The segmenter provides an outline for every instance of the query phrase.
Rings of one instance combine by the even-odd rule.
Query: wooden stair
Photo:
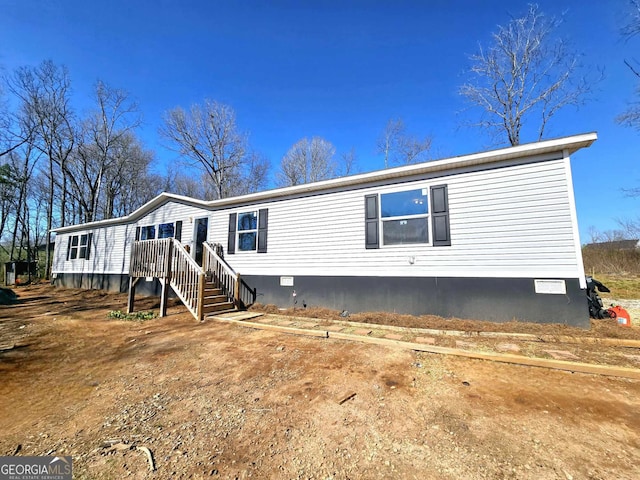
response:
[[[204,290],[202,311],[204,316],[215,314],[230,312],[236,310],[234,303],[229,301],[228,297],[224,294],[222,289],[218,287],[213,283],[207,282],[204,286]]]

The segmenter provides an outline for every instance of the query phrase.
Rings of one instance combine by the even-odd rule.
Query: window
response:
[[[164,224],[160,224],[158,228],[158,238],[161,239],[166,238],[170,238],[174,237],[174,223],[166,223]]]
[[[146,226],[140,227],[140,240],[146,240],[155,239],[155,227],[156,226],[152,225],[150,226]]]
[[[424,243],[429,243],[429,220],[428,189],[416,189],[412,190],[382,194],[380,196],[380,210],[383,245],[394,245]]]
[[[240,252],[248,252],[267,253],[267,233],[269,222],[269,208],[262,208],[256,212],[229,213],[229,233],[227,247],[227,254],[236,254],[236,250]]]
[[[381,194],[374,193],[364,196],[365,217],[364,234],[366,249],[378,249],[382,245],[428,244],[434,247],[452,246],[449,223],[448,185],[443,184],[424,188],[393,192]]]
[[[239,251],[255,251],[257,247],[258,221],[258,217],[257,212],[251,212],[239,213],[237,223],[237,236],[238,238],[237,243]]]
[[[84,259],[88,259],[90,254],[90,250],[92,237],[92,234],[83,234],[81,235],[75,235],[70,237],[68,245],[67,260]]]
[[[157,239],[174,238],[179,241],[181,241],[182,229],[182,221],[178,221],[174,222],[161,224],[157,226],[158,234]],[[136,241],[156,239],[156,226],[151,225],[149,226],[136,227],[135,238]]]

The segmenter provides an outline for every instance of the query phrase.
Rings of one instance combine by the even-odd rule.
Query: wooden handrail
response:
[[[251,289],[242,279],[240,273],[234,271],[232,267],[228,264],[222,256],[222,246],[219,244],[210,244],[204,241],[203,246],[203,267],[206,274],[212,276],[214,282],[218,284],[230,301],[239,308],[243,308],[254,303],[256,296],[256,291]]]
[[[133,243],[132,249],[129,276],[134,277],[155,277],[170,283],[177,295],[197,320],[202,320],[202,297],[204,289],[204,271],[191,256],[180,242],[171,237],[163,239],[138,241]]]
[[[180,242],[172,238],[173,245],[171,263],[171,285],[178,296],[196,318],[199,321],[203,319],[202,310],[202,300],[204,288],[204,273],[202,269]]]
[[[170,285],[195,318],[199,320],[203,319],[204,290],[207,277],[211,277],[213,281],[236,307],[243,308],[254,303],[256,298],[256,290],[249,287],[243,280],[240,274],[234,271],[222,256],[222,246],[218,244],[211,245],[207,242],[203,242],[203,267],[200,267],[181,243],[172,238],[136,241],[132,245],[129,276],[133,278],[150,277],[159,278],[164,285]],[[163,299],[166,299],[163,286]]]

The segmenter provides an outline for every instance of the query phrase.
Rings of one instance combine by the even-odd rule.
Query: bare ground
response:
[[[0,455],[73,455],[75,478],[303,478],[326,479],[367,478],[472,479],[483,478],[543,479],[640,479],[640,381],[564,372],[443,356],[338,340],[288,335],[211,322],[198,323],[180,306],[171,307],[169,317],[141,322],[109,320],[106,313],[126,306],[126,296],[94,291],[66,290],[37,286],[18,289],[21,303],[0,308]],[[134,446],[146,446],[153,454],[156,471],[150,472],[145,454]],[[602,357],[618,355],[621,347],[600,347]],[[147,308],[158,308],[155,298],[139,302]],[[634,339],[638,328],[624,329],[624,336]],[[485,328],[477,322],[470,322],[473,332]],[[625,349],[625,355],[640,355],[636,349]]]

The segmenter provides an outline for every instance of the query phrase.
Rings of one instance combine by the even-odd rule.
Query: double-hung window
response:
[[[380,194],[380,217],[382,233],[382,245],[429,244],[429,213],[428,190],[424,188]]]
[[[258,223],[258,213],[255,211],[251,212],[247,212],[239,213],[237,217],[237,245],[239,251],[256,251],[257,247]]]
[[[69,238],[67,257],[67,260],[85,259],[89,259],[92,234],[84,234],[80,235],[74,235]]]
[[[417,188],[365,195],[365,218],[364,233],[366,249],[376,249],[386,246],[421,244],[437,247],[451,246],[449,220],[448,185],[433,185],[428,188]]]
[[[227,251],[228,254],[234,254],[238,252],[246,252],[267,253],[267,247],[268,215],[268,209],[264,208],[256,211],[233,213],[229,213],[229,223]]]

